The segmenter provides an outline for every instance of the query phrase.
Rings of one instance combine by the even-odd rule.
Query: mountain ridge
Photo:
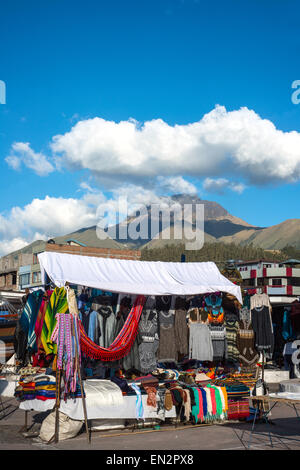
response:
[[[233,244],[240,246],[246,246],[250,245],[267,250],[279,250],[289,246],[300,249],[300,219],[296,218],[286,220],[273,226],[266,227],[252,226],[242,219],[231,214],[217,202],[200,199],[197,195],[176,194],[168,198],[171,204],[178,203],[183,207],[186,203],[192,205],[199,204],[204,204],[204,244],[215,243]],[[73,239],[88,246],[121,249],[150,249],[161,248],[167,245],[184,243],[184,239],[178,240],[174,239],[174,218],[171,213],[170,222],[170,239],[161,238],[166,232],[161,224],[161,213],[156,220],[158,227],[158,232],[151,235],[151,228],[149,224],[145,239],[134,239],[130,238],[125,240],[119,237],[119,230],[121,226],[127,228],[130,222],[134,222],[138,233],[139,223],[151,215],[151,206],[147,206],[147,214],[142,216],[137,212],[131,215],[123,222],[115,226],[117,237],[100,240],[97,236],[97,226],[84,227],[65,235],[52,237],[56,244],[65,244],[69,239]],[[40,244],[47,243],[41,239],[29,244],[22,249],[12,253],[25,252]],[[194,230],[196,226],[194,214],[192,216],[190,227]]]

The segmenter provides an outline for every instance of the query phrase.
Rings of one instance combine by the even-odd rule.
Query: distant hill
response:
[[[114,240],[110,238],[105,238],[107,239],[102,240],[97,237],[96,226],[91,226],[93,227],[84,228],[66,235],[58,237],[54,237],[53,240],[58,244],[65,244],[69,240],[75,240],[85,245],[90,247],[101,248],[124,249],[124,244],[121,244]]]
[[[242,230],[232,235],[219,237],[219,241],[226,243],[234,243],[240,245],[249,245],[249,244],[266,249],[276,250],[284,248],[288,245],[300,249],[300,219],[289,219],[279,224],[262,229],[251,230]]]
[[[215,243],[219,237],[226,236],[231,236],[241,231],[253,230],[253,232],[262,228],[252,226],[243,220],[232,215],[219,204],[213,201],[202,200],[198,196],[194,196],[181,194],[177,194],[170,197],[170,205],[174,204],[178,204],[182,207],[186,205],[195,210],[196,204],[202,204],[204,207],[204,237],[205,243]],[[116,231],[118,236],[120,227],[129,226],[130,223],[144,222],[148,226],[147,235],[144,239],[139,238],[135,240],[129,237],[125,244],[134,248],[140,248],[144,247],[151,248],[157,248],[165,246],[169,243],[173,243],[177,245],[185,241],[184,239],[180,240],[174,239],[173,231],[174,219],[171,211],[170,217],[171,231],[170,241],[163,238],[166,231],[162,226],[162,218],[160,213],[158,218],[151,213],[151,207],[147,206],[147,213],[141,216],[138,212],[130,216],[127,220],[116,226]],[[157,222],[158,231],[151,235],[151,230],[150,217]],[[195,211],[192,215],[192,228],[196,229]],[[116,240],[120,243],[124,243],[122,239],[117,237]]]
[[[268,227],[258,227],[249,224],[245,221],[231,214],[219,204],[213,201],[202,200],[197,196],[178,194],[168,199],[173,204],[179,204],[182,208],[186,203],[193,207],[197,204],[204,204],[204,239],[206,247],[217,244],[243,247],[251,246],[267,250],[281,250],[287,246],[295,250],[300,249],[300,219],[290,219],[276,225]],[[139,212],[134,213],[119,225],[115,226],[117,237],[102,240],[97,237],[96,226],[83,228],[63,236],[53,237],[54,241],[59,244],[66,244],[68,240],[73,239],[87,246],[102,248],[129,249],[163,249],[171,244],[178,246],[186,241],[174,239],[174,218],[171,212],[170,223],[170,240],[162,239],[166,232],[163,228],[161,214],[156,215],[157,231],[152,234],[150,221],[151,207],[149,206],[142,217]],[[134,223],[138,232],[141,222],[148,222],[148,228],[144,238],[140,239],[129,238],[124,240],[119,236],[121,227],[128,229],[129,223]],[[46,241],[38,240],[19,250],[15,254],[21,252],[43,251]],[[196,228],[195,218],[193,214],[192,220],[192,229]]]

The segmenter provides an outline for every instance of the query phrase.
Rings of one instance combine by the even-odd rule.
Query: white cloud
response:
[[[114,218],[114,214],[119,212],[123,218],[144,204],[167,202],[170,198],[161,198],[155,193],[142,187],[130,185],[115,190],[110,198],[104,195],[104,193],[84,183],[80,186],[85,191],[81,198],[56,198],[47,196],[43,199],[36,199],[23,207],[14,207],[7,213],[0,214],[0,256],[16,250],[35,240],[42,239],[46,240],[60,235],[64,235],[85,227],[97,225],[106,210],[112,215],[111,224],[119,222]],[[118,203],[127,200],[127,213],[123,212],[124,208]]]
[[[26,240],[19,237],[17,237],[11,240],[0,240],[0,256],[7,254],[20,249],[27,245],[28,243]]]
[[[31,169],[40,176],[46,176],[55,170],[54,166],[51,164],[45,155],[41,153],[37,153],[32,150],[29,143],[15,142],[12,146],[11,153],[5,159],[9,166],[15,170],[20,170],[22,163],[27,167]]]
[[[232,191],[236,192],[240,194],[244,191],[246,187],[243,183],[233,182],[225,178],[206,178],[203,183],[203,188],[207,191],[213,193],[217,193],[222,194],[228,189]]]
[[[200,121],[185,125],[169,125],[161,119],[150,120],[142,124],[132,119],[120,122],[108,121],[98,117],[80,121],[73,126],[69,133],[54,136],[51,145],[57,167],[66,167],[73,170],[86,169],[111,187],[118,181],[126,180],[136,184],[151,182],[158,176],[167,177],[191,176],[195,178],[212,177],[217,178],[242,179],[253,184],[294,182],[300,180],[300,132],[284,132],[277,129],[271,121],[262,118],[252,110],[244,108],[234,111],[227,111],[222,105],[217,107],[205,115]]]
[[[40,175],[46,175],[57,169],[68,169],[73,171],[86,169],[108,189],[112,189],[125,182],[150,187],[155,185],[158,177],[172,188],[178,183],[180,188],[182,184],[179,178],[192,176],[193,180],[207,178],[222,178],[232,180],[243,180],[248,184],[290,183],[300,181],[300,133],[296,131],[286,132],[277,129],[273,123],[245,107],[234,111],[228,111],[222,106],[216,106],[212,111],[202,117],[200,121],[184,125],[169,125],[160,118],[140,123],[131,118],[120,122],[108,121],[99,117],[79,120],[66,134],[54,136],[50,144],[52,153],[51,160],[42,153],[35,153],[28,143],[18,142],[13,144],[11,154],[5,159],[13,169],[20,169],[22,163]],[[185,183],[186,193],[193,189]],[[236,191],[242,191],[244,187],[236,186]]]
[[[197,189],[193,184],[186,180],[181,176],[171,177],[164,177],[160,176],[157,180],[159,185],[164,188],[171,191],[172,193],[183,194],[188,194],[193,195],[197,193]]]

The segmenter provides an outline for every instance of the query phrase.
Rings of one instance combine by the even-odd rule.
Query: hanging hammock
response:
[[[138,325],[145,301],[146,300],[144,296],[140,295],[136,299],[132,308],[126,320],[122,329],[109,348],[103,348],[93,342],[87,335],[80,321],[80,334],[81,352],[88,357],[104,361],[113,361],[121,359],[129,353],[137,335]]]

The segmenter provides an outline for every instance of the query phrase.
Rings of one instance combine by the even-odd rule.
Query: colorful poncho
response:
[[[42,329],[41,337],[41,341],[46,354],[56,354],[57,350],[57,345],[51,340],[51,336],[55,327],[56,323],[56,313],[67,313],[68,309],[67,293],[64,287],[60,288],[55,288],[50,298],[45,314],[44,321]]]

